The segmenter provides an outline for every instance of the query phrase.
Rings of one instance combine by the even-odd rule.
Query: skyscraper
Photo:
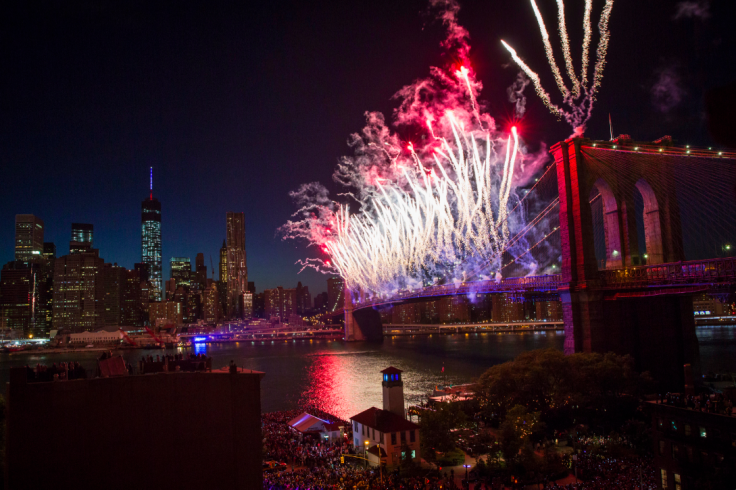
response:
[[[152,190],[152,169],[151,167],[150,188],[150,197],[142,202],[142,258],[141,262],[148,264],[149,270],[149,280],[151,284],[151,289],[148,295],[152,301],[161,301],[163,289],[162,262],[161,219],[161,203],[153,197]]]
[[[194,282],[200,285],[200,289],[204,290],[207,285],[207,268],[204,261],[204,253],[197,253],[195,261]]]
[[[296,289],[296,311],[298,315],[304,315],[308,311],[312,309],[312,302],[311,295],[309,291],[308,286],[302,286],[302,282],[298,282]]]
[[[24,262],[19,260],[7,263],[0,272],[0,328],[15,330],[22,333],[23,337],[33,336],[38,337],[47,335],[45,313],[40,309],[42,286],[42,274],[40,265],[33,262]]]
[[[15,216],[15,260],[26,262],[38,262],[41,258],[43,252],[44,234],[44,222],[39,218],[31,214],[20,214]]]
[[[215,324],[219,319],[219,311],[220,304],[218,292],[216,285],[213,283],[206,287],[203,293],[203,318],[206,323]]]
[[[290,317],[296,313],[296,289],[285,289],[281,287],[276,288],[264,291],[264,298],[265,318],[270,319],[278,318],[280,322],[285,322],[289,321]]]
[[[53,294],[53,323],[55,329],[67,328],[74,332],[93,331],[103,327],[105,323],[105,297],[104,260],[100,258],[98,249],[89,249],[88,251],[59,257],[55,261]]]
[[[242,318],[243,312],[242,295],[247,289],[247,272],[245,242],[245,236],[244,213],[231,212],[227,212],[226,218],[227,232],[226,238],[227,256],[227,284],[228,306],[228,316],[231,318]]]
[[[121,325],[124,302],[123,296],[125,289],[126,277],[127,273],[126,269],[115,264],[108,263],[104,265],[104,322],[106,326],[117,326]]]
[[[80,243],[88,243],[92,247],[93,241],[93,225],[84,223],[72,223],[72,237],[70,241]]]
[[[227,283],[227,253],[226,240],[223,240],[222,246],[220,250],[219,275],[219,280],[222,282]]]
[[[175,289],[181,286],[189,287],[191,283],[191,263],[189,257],[173,257],[170,259],[171,275],[171,279],[175,279]]]
[[[53,328],[52,324],[53,310],[53,279],[56,255],[56,248],[54,242],[44,242],[44,246],[43,250],[42,281],[41,307],[42,313],[45,317],[46,325],[49,330]]]
[[[328,298],[327,311],[332,312],[341,310],[343,307],[344,298],[343,300],[344,281],[341,277],[338,276],[327,279],[328,287]]]

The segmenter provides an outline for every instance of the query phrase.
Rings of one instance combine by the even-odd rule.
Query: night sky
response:
[[[299,279],[315,294],[327,289],[324,275],[308,271],[298,275],[297,259],[316,253],[293,241],[283,242],[275,231],[296,210],[287,193],[305,182],[320,181],[337,191],[330,177],[339,156],[348,153],[347,136],[363,127],[365,110],[380,110],[388,115],[397,103],[390,98],[404,85],[427,75],[430,65],[446,66],[454,60],[439,47],[445,30],[427,14],[425,0],[355,0],[340,2],[33,1],[5,1],[0,8],[0,166],[0,261],[13,259],[14,214],[31,212],[46,221],[46,241],[56,242],[58,255],[67,254],[72,221],[95,224],[95,244],[104,260],[129,267],[140,260],[140,203],[148,194],[148,166],[154,166],[154,195],[162,202],[164,277],[169,278],[169,258],[203,253],[217,264],[225,230],[225,211],[245,211],[249,278],[259,290],[278,286],[294,287]],[[603,83],[586,136],[608,140],[608,113],[612,116],[615,134],[624,133],[643,141],[669,134],[680,144],[711,146],[704,101],[706,91],[736,81],[734,58],[736,8],[733,1],[680,2],[660,0],[616,0],[610,21],[611,41]],[[471,63],[485,87],[481,97],[500,122],[514,118],[506,91],[519,71],[498,41],[503,38],[541,75],[548,91],[556,95],[530,3],[518,0],[464,0],[458,19],[471,32]],[[549,114],[529,86],[526,116],[520,124],[522,137],[532,149],[567,138],[572,130]],[[568,1],[567,15],[574,60],[579,64],[583,0]],[[556,47],[556,2],[538,0]],[[604,0],[594,0],[596,24]]]

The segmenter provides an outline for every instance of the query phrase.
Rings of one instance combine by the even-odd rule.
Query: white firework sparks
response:
[[[302,268],[311,267],[321,272],[341,275],[350,289],[381,295],[408,288],[416,288],[440,282],[450,283],[497,274],[503,267],[502,258],[521,259],[528,251],[522,205],[515,192],[516,185],[524,185],[539,166],[524,166],[524,158],[516,128],[501,134],[477,97],[483,87],[467,64],[468,34],[457,22],[458,4],[453,0],[430,0],[433,6],[441,9],[440,18],[449,32],[443,46],[452,46],[463,66],[443,69],[432,67],[430,76],[402,88],[394,97],[401,102],[394,112],[394,127],[411,135],[413,143],[401,139],[398,133],[389,129],[381,113],[367,113],[367,126],[348,140],[355,155],[341,159],[332,179],[351,190],[343,195],[357,202],[353,207],[330,200],[328,190],[318,183],[305,184],[291,195],[301,208],[294,214],[299,219],[288,221],[280,230],[283,238],[302,239],[319,248],[321,257],[300,261]],[[538,264],[528,255],[519,267],[531,273]],[[530,232],[532,240],[540,237]]]
[[[301,209],[306,219],[288,223],[284,229],[289,238],[302,237],[319,246],[331,259],[314,259],[304,262],[304,266],[311,266],[323,271],[336,273],[343,277],[350,288],[377,293],[432,283],[441,276],[460,280],[480,263],[493,264],[498,269],[510,235],[509,202],[512,196],[513,180],[519,152],[519,140],[515,127],[504,143],[495,141],[488,131],[465,131],[453,112],[449,111],[437,125],[451,128],[452,138],[437,137],[431,157],[422,159],[410,143],[405,154],[390,157],[395,171],[393,179],[376,178],[369,192],[363,191],[368,197],[360,201],[361,211],[352,215],[348,205],[319,205]],[[505,146],[504,155],[500,155],[495,146]],[[387,149],[387,155],[394,155],[392,149]]]
[[[579,80],[576,75],[570,51],[569,42],[565,19],[563,0],[557,0],[558,12],[558,26],[567,74],[571,81],[572,88],[568,89],[554,58],[554,54],[544,22],[535,0],[530,0],[539,26],[548,60],[557,85],[563,96],[563,101],[570,109],[566,111],[553,103],[549,94],[543,88],[538,74],[522,61],[515,50],[502,40],[502,45],[511,53],[512,58],[533,82],[536,92],[551,112],[559,117],[564,117],[575,129],[577,134],[582,134],[585,124],[591,115],[596,93],[601,83],[610,36],[608,25],[614,0],[606,0],[599,23],[600,38],[597,51],[597,58],[591,83],[588,78],[589,55],[591,39],[591,22],[592,0],[585,0],[583,28],[584,35],[583,42],[581,74]]]

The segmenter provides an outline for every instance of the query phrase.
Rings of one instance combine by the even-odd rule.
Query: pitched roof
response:
[[[307,432],[322,431],[329,422],[318,418],[305,412],[288,422],[288,425],[301,432]]]
[[[343,428],[343,424],[338,422],[329,422],[324,424],[325,429],[329,431],[339,431],[342,426]]]
[[[392,412],[372,407],[350,418],[361,424],[384,433],[395,432],[418,429],[419,425],[409,421]]]
[[[381,371],[382,374],[398,374],[402,372],[404,372],[392,366],[389,367]]]

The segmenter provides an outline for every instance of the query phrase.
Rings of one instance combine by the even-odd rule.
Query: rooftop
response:
[[[372,407],[350,418],[361,424],[384,433],[397,432],[416,429],[420,426],[391,412],[373,407]]]
[[[381,371],[382,374],[399,374],[403,372],[403,371],[399,369],[392,366],[389,367]]]

